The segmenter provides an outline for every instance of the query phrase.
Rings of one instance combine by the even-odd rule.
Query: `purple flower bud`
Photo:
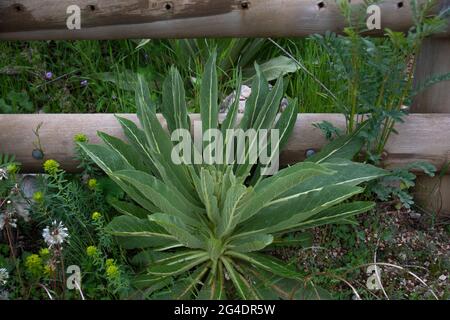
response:
[[[48,81],[49,80],[53,77],[53,73],[50,71],[49,71],[45,73],[45,77]]]
[[[84,87],[88,85],[88,80],[84,79],[86,80],[82,80],[80,83],[81,86]]]

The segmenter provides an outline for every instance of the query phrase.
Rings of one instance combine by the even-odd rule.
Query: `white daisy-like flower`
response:
[[[18,219],[14,218],[14,213],[10,212],[6,212],[1,214],[0,215],[0,230],[3,230],[6,225],[8,225],[13,228],[17,228],[17,220]]]
[[[3,168],[0,168],[0,181],[6,179],[4,180],[8,179],[8,175],[7,171]]]
[[[8,272],[6,268],[0,268],[0,285],[5,285],[7,282],[9,278],[9,276]]]
[[[68,236],[69,238],[68,230],[62,223],[62,222],[57,223],[56,221],[53,221],[51,227],[47,226],[47,227],[43,229],[42,235],[47,245],[51,248],[56,245],[62,245],[65,241]]]

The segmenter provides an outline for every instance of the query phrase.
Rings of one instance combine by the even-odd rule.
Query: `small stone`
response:
[[[443,274],[444,275],[439,276],[438,280],[439,278],[439,281],[445,281],[447,278],[447,276]]]
[[[307,158],[308,158],[312,156],[316,153],[314,149],[308,149],[308,151],[307,149],[305,153],[306,157]]]
[[[31,199],[35,193],[36,192],[38,191],[38,183],[37,179],[35,175],[24,175],[22,179],[21,188],[23,193],[26,198]]]
[[[417,212],[413,211],[412,210],[409,214],[409,216],[413,219],[419,219],[421,218],[421,214]]]
[[[280,104],[280,111],[283,112],[284,112],[287,107],[289,103],[287,98],[283,98]]]
[[[44,156],[44,152],[43,154],[42,150],[38,149],[34,149],[32,152],[32,157],[37,160],[42,160]]]

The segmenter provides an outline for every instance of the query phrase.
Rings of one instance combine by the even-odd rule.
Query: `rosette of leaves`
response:
[[[132,199],[133,203],[115,199],[110,202],[122,215],[114,218],[106,229],[118,238],[123,247],[135,254],[131,260],[139,269],[133,283],[143,297],[158,298],[182,298],[219,299],[227,298],[260,299],[280,297],[284,299],[311,297],[311,286],[305,285],[295,267],[268,254],[266,250],[285,245],[295,245],[302,242],[302,236],[295,232],[316,226],[345,221],[356,214],[370,210],[375,204],[364,201],[348,201],[351,197],[364,191],[360,184],[384,175],[384,170],[368,165],[347,161],[358,151],[362,143],[357,134],[338,138],[307,161],[290,166],[269,177],[259,174],[260,165],[251,165],[247,158],[240,164],[174,164],[170,158],[174,145],[150,102],[148,88],[143,81],[139,79],[136,97],[141,128],[128,119],[118,117],[129,143],[103,133],[98,133],[106,145],[79,144],[84,150]],[[218,95],[215,54],[211,55],[202,78],[200,104],[203,131],[214,127],[224,132],[229,128],[280,129],[280,138],[278,146],[269,146],[271,156],[275,157],[275,151],[283,147],[292,131],[297,117],[296,101],[291,101],[288,107],[281,115],[277,115],[283,92],[283,79],[279,78],[272,90],[257,66],[252,92],[241,120],[237,119],[237,100],[231,107],[224,120],[220,123],[218,113]],[[177,70],[172,68],[164,84],[162,111],[170,132],[179,128],[190,129],[190,121],[186,108],[182,80]],[[247,144],[252,145],[256,140],[248,139]],[[239,93],[240,76],[236,78]],[[226,138],[225,148],[231,144]],[[200,152],[193,145],[192,152]]]

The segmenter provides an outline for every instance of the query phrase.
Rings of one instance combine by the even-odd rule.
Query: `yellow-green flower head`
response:
[[[88,142],[88,138],[85,134],[79,133],[74,136],[74,141],[77,142]]]
[[[86,248],[86,252],[89,257],[92,257],[96,255],[98,251],[97,249],[98,248],[94,246],[90,246]]]
[[[100,220],[102,216],[100,212],[94,212],[92,215],[92,220],[96,221]]]
[[[115,265],[114,259],[107,259],[106,262],[105,261],[107,267]]]
[[[43,266],[41,257],[38,257],[40,256],[36,254],[32,254],[26,258],[25,265],[28,271],[34,276],[36,276],[36,277],[41,275],[43,270]]]
[[[47,248],[42,248],[41,250],[40,248],[39,255],[40,257],[44,259],[48,258],[50,255],[50,250]]]
[[[113,279],[117,277],[118,277],[119,273],[119,268],[115,265],[109,265],[106,270],[106,274],[108,278]]]
[[[60,164],[56,161],[51,159],[46,161],[45,160],[43,167],[46,173],[53,175],[57,173],[59,170]]]
[[[94,190],[96,188],[97,184],[97,180],[95,179],[89,179],[88,182],[88,188],[92,190]]]
[[[47,264],[46,266],[45,264],[43,271],[44,275],[49,276],[53,275],[55,271],[55,270],[54,266]]]
[[[43,201],[44,196],[42,192],[38,191],[34,193],[33,196],[33,200],[39,203]]]
[[[10,174],[14,174],[18,172],[19,167],[15,164],[9,164],[6,169],[8,170],[6,171]]]

